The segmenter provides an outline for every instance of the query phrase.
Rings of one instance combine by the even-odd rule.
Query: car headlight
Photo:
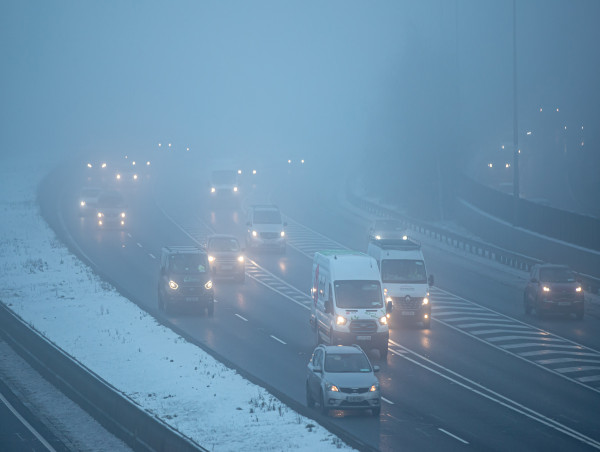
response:
[[[238,191],[238,187],[236,186],[234,186],[233,191],[236,192]]]
[[[215,187],[211,187],[211,193],[215,193],[216,192],[216,188]]]
[[[582,287],[578,286],[579,287],[576,287],[575,291],[579,293],[582,292]]]
[[[116,177],[117,180],[120,180],[121,179],[121,175],[119,174],[117,174]]]
[[[385,315],[379,318],[379,323],[382,325],[386,325],[387,323],[387,315]]]
[[[369,390],[370,392],[374,392],[379,390],[379,385],[377,384],[375,384],[371,386]]]
[[[336,319],[336,324],[339,325],[345,325],[347,323],[347,319],[345,317],[341,316],[337,316]]]
[[[98,223],[99,226],[102,226],[103,224],[102,220],[99,220]]]
[[[172,290],[177,290],[179,286],[178,285],[175,281],[171,280],[170,279],[169,284],[168,282],[169,286]]]
[[[210,280],[205,283],[204,287],[208,290],[212,289],[213,285],[212,281]]]
[[[125,212],[121,212],[121,215],[120,213],[121,218],[125,218],[126,216]]]
[[[244,256],[240,255],[241,256],[238,256],[237,260],[239,263],[243,263],[245,259]]]
[[[381,236],[379,235],[375,235],[375,239],[378,240],[382,239],[381,238]]]
[[[98,212],[97,215],[98,218],[101,218],[105,215],[101,212]]]
[[[285,231],[282,230],[280,234],[282,238],[283,237],[285,236]]]
[[[325,382],[325,387],[327,391],[335,392],[339,392],[339,388],[335,385],[332,384],[328,382]]]
[[[134,174],[133,177],[134,180],[137,180],[138,179],[138,175],[136,174]]]
[[[543,286],[542,290],[547,293],[550,292],[550,287],[546,286]]]
[[[422,301],[422,305],[425,305],[429,304],[429,301],[427,297],[424,297]]]
[[[253,237],[257,237],[257,231],[253,230],[252,233],[252,235]]]
[[[215,257],[211,255],[208,256],[208,261],[212,263],[213,262],[215,261]]]
[[[80,206],[83,207],[86,205],[85,201],[80,201]]]

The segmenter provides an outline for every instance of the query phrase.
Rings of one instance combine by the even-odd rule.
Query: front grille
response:
[[[237,257],[235,256],[216,256],[215,262],[219,264],[232,265],[236,264],[237,262]]]
[[[360,334],[367,333],[365,334],[374,333],[377,331],[377,325],[375,320],[368,320],[352,320],[350,324],[349,328],[352,333]]]
[[[423,298],[421,297],[412,297],[406,296],[408,297],[393,297],[392,299],[394,307],[407,310],[415,310],[420,308],[422,304]]]
[[[261,232],[260,234],[261,238],[266,239],[275,239],[279,237],[280,237],[280,233],[276,232]]]
[[[341,387],[339,388],[340,392],[352,394],[360,394],[368,392],[370,388],[345,388]]]

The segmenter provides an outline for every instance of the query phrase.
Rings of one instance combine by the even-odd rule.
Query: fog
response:
[[[159,142],[171,142],[178,152],[188,148],[200,163],[207,155],[271,160],[306,159],[326,168],[361,166],[371,180],[381,180],[380,190],[396,194],[413,188],[429,202],[441,191],[437,180],[447,168],[464,167],[479,154],[513,139],[513,13],[511,1],[446,0],[361,2],[335,1],[284,2],[272,1],[195,2],[73,1],[52,2],[8,0],[0,4],[0,45],[3,63],[0,106],[2,159],[15,152],[34,156],[39,153],[70,157],[85,154],[155,149]],[[519,127],[522,132],[535,125],[545,138],[536,144],[546,152],[556,140],[557,123],[591,125],[585,129],[585,146],[576,160],[590,178],[599,169],[598,140],[600,57],[598,53],[600,5],[597,1],[517,1],[517,62]],[[534,114],[542,107],[550,110],[561,107],[562,121],[542,121]]]

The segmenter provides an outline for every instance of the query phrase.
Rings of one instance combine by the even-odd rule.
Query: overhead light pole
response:
[[[516,0],[513,0],[513,122],[513,142],[514,146],[513,159],[513,194],[514,202],[513,223],[518,226],[519,222],[519,202],[520,194],[519,171],[519,156],[518,133],[518,107],[517,84],[517,35],[516,12]]]

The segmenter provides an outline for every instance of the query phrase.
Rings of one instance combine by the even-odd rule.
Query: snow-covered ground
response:
[[[35,193],[37,185],[48,169],[48,163],[39,161],[32,165],[30,161],[16,159],[2,162],[0,172],[0,210],[3,220],[0,224],[0,300],[47,338],[136,402],[209,450],[222,451],[257,450],[277,450],[319,451],[349,449],[341,440],[313,421],[298,414],[262,388],[251,383],[169,329],[157,323],[155,319],[118,293],[67,250],[40,216]]]

